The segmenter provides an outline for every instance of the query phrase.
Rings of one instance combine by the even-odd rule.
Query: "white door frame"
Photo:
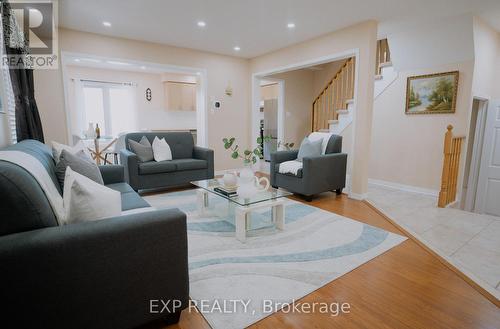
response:
[[[500,112],[500,101],[489,100],[487,109],[484,135],[484,140],[482,148],[477,189],[475,205],[475,212],[484,213],[486,199],[488,171],[489,162],[492,151],[488,146],[493,143],[494,123],[499,119],[495,116]]]
[[[291,71],[335,61],[355,57],[355,74],[354,97],[354,108],[357,109],[357,101],[359,74],[359,47],[341,52],[284,66],[282,66],[260,72],[252,73],[252,98],[251,121],[251,129],[252,147],[257,147],[256,140],[258,136],[260,127],[259,117],[260,89],[260,79],[270,80],[265,76]],[[280,112],[279,104],[278,106],[278,136],[280,136],[280,128],[282,133],[281,138],[284,138],[284,120],[285,122],[284,105]],[[351,150],[354,150],[356,131],[356,111],[354,112],[352,125],[353,129]],[[346,189],[349,196],[351,196],[351,179],[346,181]],[[352,173],[352,162],[353,156],[348,156],[348,171]],[[284,95],[284,83],[283,85],[283,97]]]
[[[477,193],[481,159],[482,151],[484,143],[484,135],[486,120],[486,114],[487,112],[489,99],[484,97],[474,96],[472,101],[476,100],[480,102],[475,126],[474,141],[472,147],[472,152],[469,171],[464,208],[465,211],[474,212]],[[469,139],[472,136],[468,136]]]
[[[199,77],[199,86],[196,93],[197,98],[196,107],[197,145],[204,147],[208,147],[208,135],[207,96],[207,69],[203,68],[189,67],[126,59],[100,56],[90,54],[61,51],[61,67],[63,84],[67,134],[68,142],[71,143],[72,139],[71,133],[72,129],[71,124],[69,102],[69,88],[68,84],[69,80],[66,67],[70,64],[72,59],[77,57],[93,60],[93,62],[89,62],[85,67],[99,67],[109,69],[117,69],[116,67],[110,68],[111,64],[106,64],[107,61],[112,61],[130,64],[132,67],[126,65],[123,69],[127,68],[132,71],[142,72],[157,72],[196,75]],[[148,69],[144,71],[139,70],[143,66]]]

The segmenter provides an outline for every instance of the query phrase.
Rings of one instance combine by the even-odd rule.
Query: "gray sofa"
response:
[[[59,226],[47,198],[35,178],[23,168],[10,162],[0,161],[0,247],[1,281],[0,298],[3,302],[2,312],[5,327],[26,328],[132,328],[154,321],[169,323],[178,322],[180,311],[169,313],[150,313],[150,299],[178,299],[184,309],[188,304],[189,293],[187,247],[186,215],[177,209],[156,210],[83,223]],[[124,182],[123,166],[109,165],[100,168],[106,186],[121,192],[124,210],[148,207],[147,203]],[[6,149],[25,152],[35,157],[41,162],[60,191],[55,172],[55,165],[50,148],[38,141],[26,140]]]
[[[271,153],[271,185],[276,188],[281,187],[291,192],[303,195],[307,201],[311,201],[313,195],[329,191],[336,191],[337,194],[341,194],[342,190],[345,186],[347,162],[347,154],[341,153],[342,149],[342,136],[332,135],[329,140],[326,149],[325,154],[317,157],[305,157],[303,160],[303,167],[298,171],[297,175],[291,174],[283,174],[279,173],[279,164],[286,161],[296,160],[298,154],[298,150],[282,151]]]
[[[196,146],[194,144],[193,137],[190,132],[138,132],[136,133],[130,133],[125,136],[125,141],[126,149],[122,150],[120,154],[121,163],[125,166],[126,178],[131,187],[135,190],[172,187],[184,185],[196,180],[210,179],[214,177],[214,155],[213,150]],[[131,151],[129,143],[129,139],[139,142],[142,136],[146,136],[152,145],[155,136],[164,138],[171,148],[173,160],[157,162],[153,160],[148,162],[140,162],[136,154]]]

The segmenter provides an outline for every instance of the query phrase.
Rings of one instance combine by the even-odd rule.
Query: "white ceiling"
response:
[[[284,47],[369,19],[375,19],[382,23],[407,19],[427,19],[469,13],[479,14],[500,32],[500,0],[251,0],[64,0],[59,0],[59,24],[63,27],[101,34],[160,43],[224,54],[251,58]],[[199,20],[206,22],[206,27],[201,28],[196,25]],[[288,22],[296,23],[295,29],[287,29]],[[111,27],[102,26],[103,20],[112,23]],[[232,49],[238,45],[242,51],[236,52]]]

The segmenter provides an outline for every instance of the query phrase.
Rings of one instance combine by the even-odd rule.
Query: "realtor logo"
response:
[[[6,24],[10,30],[4,32],[5,38],[4,42],[10,49],[24,49],[23,55],[8,53],[3,60],[10,67],[42,69],[57,69],[57,32],[56,27],[57,1],[20,1],[10,0],[10,13],[7,15],[3,14],[3,19],[9,18],[8,24],[3,23],[5,28]]]

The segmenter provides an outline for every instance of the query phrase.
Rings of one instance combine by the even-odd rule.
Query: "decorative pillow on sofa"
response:
[[[319,140],[323,141],[322,142],[322,153],[320,154],[324,155],[326,153],[326,149],[331,136],[332,136],[332,133],[322,132],[312,132],[308,137],[308,139],[312,142]]]
[[[74,154],[81,151],[87,156],[89,160],[92,160],[90,153],[85,146],[82,141],[80,141],[73,146],[62,144],[52,141],[52,151],[55,162],[58,163],[60,158],[60,156],[63,150],[65,150],[73,154]]]
[[[141,162],[146,162],[154,160],[153,149],[148,139],[144,135],[139,142],[133,141],[134,140],[129,140],[129,145],[131,149],[138,157]]]
[[[158,139],[158,137],[155,137],[155,138],[152,145],[154,157],[154,160],[158,162],[161,161],[172,160],[172,155],[170,147],[163,137],[162,139]]]
[[[74,154],[73,154],[65,149],[63,149],[59,157],[59,161],[56,166],[56,175],[62,190],[65,184],[64,183],[67,167],[71,167],[72,170],[102,185],[104,185],[103,179],[100,171],[97,165],[87,157],[87,155],[81,150]]]
[[[122,206],[121,201],[121,196],[120,192],[116,191],[97,183],[90,179],[84,176],[79,174],[68,167],[66,171],[63,197],[63,201],[65,214],[63,224],[68,224],[95,220],[117,216],[121,215]]]
[[[297,158],[298,161],[303,161],[301,160],[305,157],[316,157],[321,155],[322,153],[322,144],[323,140],[322,139],[314,141],[312,141],[307,137],[305,137],[300,146]]]

